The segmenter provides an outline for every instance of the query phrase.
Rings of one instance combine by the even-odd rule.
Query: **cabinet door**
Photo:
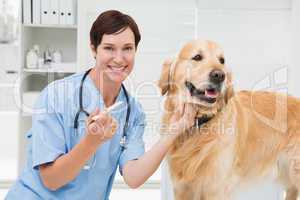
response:
[[[16,85],[16,87],[12,86],[6,86],[0,85],[0,97],[1,95],[0,102],[0,112],[9,112],[7,113],[14,112],[18,112],[19,108],[20,108],[19,93],[19,89]]]

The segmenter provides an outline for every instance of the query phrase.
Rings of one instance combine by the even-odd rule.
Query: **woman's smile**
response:
[[[111,70],[115,72],[124,72],[126,70],[127,66],[128,65],[123,66],[109,65],[106,66]]]

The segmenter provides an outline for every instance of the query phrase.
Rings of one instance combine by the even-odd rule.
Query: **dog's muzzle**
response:
[[[199,100],[204,101],[208,103],[215,103],[217,99],[217,95],[220,93],[221,89],[221,85],[217,85],[212,83],[213,84],[209,84],[203,89],[197,89],[194,85],[194,84],[188,81],[186,81],[185,84],[186,87],[190,93],[191,96],[194,97],[198,98]]]

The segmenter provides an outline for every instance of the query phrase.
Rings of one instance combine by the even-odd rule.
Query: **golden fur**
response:
[[[242,91],[234,94],[231,82],[231,73],[219,59],[224,56],[222,51],[218,45],[211,41],[204,41],[196,40],[188,43],[183,47],[175,59],[166,61],[163,67],[159,85],[163,95],[166,95],[165,110],[162,121],[165,127],[170,124],[170,118],[180,103],[193,104],[197,109],[197,117],[205,115],[213,117],[210,121],[199,128],[193,127],[178,136],[168,153],[168,159],[176,200],[221,200],[230,199],[234,190],[239,184],[273,173],[287,190],[286,200],[296,200],[300,184],[300,100],[296,98],[277,93],[265,91]],[[225,79],[215,103],[207,103],[193,97],[184,84],[187,80],[193,83],[197,88],[201,88],[204,83],[209,83],[208,77],[211,70],[218,68],[225,72]],[[197,61],[191,58],[200,53],[202,59]]]

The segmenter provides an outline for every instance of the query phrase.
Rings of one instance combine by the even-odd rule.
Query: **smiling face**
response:
[[[215,43],[211,41],[195,40],[186,44],[181,50],[175,60],[165,62],[159,85],[164,95],[167,91],[169,96],[175,96],[185,103],[192,103],[208,110],[214,110],[220,108],[226,101],[229,96],[229,89],[232,93],[231,82],[231,75],[225,65],[225,60],[222,49]]]
[[[96,60],[96,67],[103,75],[105,79],[114,82],[119,83],[123,82],[133,69],[134,62],[136,50],[135,45],[135,41],[134,34],[131,29],[127,27],[127,28],[116,33],[112,34],[104,34],[101,42],[98,46],[96,50],[91,45],[92,53]]]

